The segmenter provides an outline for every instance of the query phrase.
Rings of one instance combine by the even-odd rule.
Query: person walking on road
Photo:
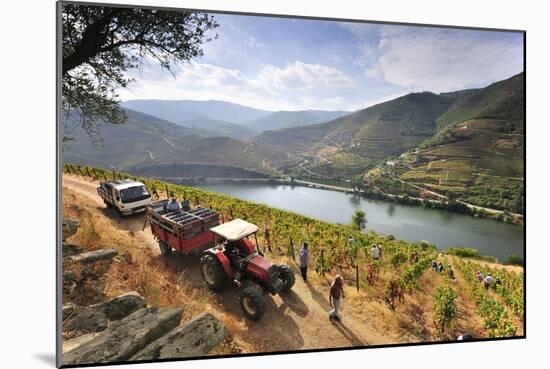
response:
[[[339,313],[341,299],[345,297],[343,287],[343,279],[340,275],[336,275],[336,276],[330,287],[329,298],[330,307],[333,309],[329,313],[329,320],[332,321],[334,320],[339,321],[341,320]]]
[[[300,269],[302,277],[305,283],[306,281],[307,283],[307,270],[309,262],[309,258],[308,243],[305,241],[303,241],[302,244],[299,254]]]

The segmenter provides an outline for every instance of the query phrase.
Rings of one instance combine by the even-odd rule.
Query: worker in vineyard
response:
[[[307,270],[309,262],[309,258],[308,243],[305,241],[303,241],[299,253],[300,271],[304,282],[307,282]]]
[[[481,271],[477,271],[475,275],[479,282],[482,282],[484,280],[484,276],[482,272]]]
[[[332,321],[334,320],[339,321],[341,320],[339,313],[341,299],[345,297],[343,287],[343,279],[340,275],[336,275],[336,276],[330,287],[329,298],[329,302],[331,309],[329,313],[329,320]]]
[[[442,273],[444,271],[444,267],[442,263],[443,262],[439,262],[438,269],[437,271],[440,273]]]
[[[454,271],[451,265],[449,265],[448,271],[448,275],[451,281],[454,281],[455,280],[455,276]]]
[[[436,261],[437,260],[432,260],[431,262],[431,266],[433,271],[438,271],[438,265]]]
[[[181,209],[181,205],[177,199],[176,197],[172,197],[168,202],[166,205],[166,211],[171,212],[177,211]]]
[[[380,247],[377,244],[373,244],[371,248],[371,253],[373,260],[380,260],[381,255],[381,251]]]
[[[417,251],[415,249],[415,251],[411,253],[410,258],[410,264],[412,264],[417,263],[419,259],[419,255]]]
[[[493,276],[492,278],[491,273],[488,273],[486,277],[483,280],[484,286],[486,290],[490,287],[493,281]]]

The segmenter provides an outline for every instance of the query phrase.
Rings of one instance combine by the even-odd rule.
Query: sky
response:
[[[428,91],[436,93],[483,87],[523,71],[523,37],[522,33],[330,21],[235,15],[213,14],[219,26],[213,31],[219,36],[202,46],[204,55],[191,61],[174,65],[171,73],[164,70],[152,59],[146,59],[140,68],[127,73],[136,81],[118,90],[121,100],[140,99],[159,99],[222,100],[267,110],[299,110],[314,109],[351,111],[363,108],[413,92]]]

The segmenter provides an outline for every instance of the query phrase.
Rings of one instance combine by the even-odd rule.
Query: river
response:
[[[495,256],[500,260],[505,260],[508,255],[517,255],[523,258],[523,226],[501,223],[491,220],[474,218],[470,216],[416,206],[402,205],[380,200],[368,199],[355,195],[338,192],[299,186],[259,184],[212,184],[197,186],[206,190],[225,194],[238,198],[260,203],[334,223],[350,224],[353,211],[361,208],[367,215],[366,231],[372,229],[381,234],[392,234],[397,238],[412,242],[425,240],[442,249],[454,246],[460,246],[476,248],[483,254]]]

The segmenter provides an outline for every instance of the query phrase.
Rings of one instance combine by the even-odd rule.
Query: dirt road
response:
[[[354,316],[348,311],[344,299],[342,312],[343,321],[339,323],[331,323],[328,319],[328,287],[319,281],[304,283],[298,276],[297,268],[294,268],[297,276],[296,284],[290,293],[266,297],[267,307],[266,313],[260,321],[254,322],[244,318],[239,305],[239,290],[234,287],[227,288],[225,292],[218,294],[212,293],[212,309],[233,315],[242,323],[247,338],[258,351],[269,352],[308,349],[376,345],[402,342],[402,338],[392,336],[382,329],[378,329],[368,323],[369,318]],[[121,218],[112,210],[106,209],[96,190],[98,183],[88,179],[70,175],[63,175],[63,186],[93,201],[101,212],[115,220],[121,229],[131,231],[134,236],[152,249],[157,257],[161,254],[148,226],[143,231],[144,215]],[[166,259],[167,263],[172,263],[187,276],[186,282],[197,288],[206,288],[202,280],[197,259],[183,256],[178,254]]]

